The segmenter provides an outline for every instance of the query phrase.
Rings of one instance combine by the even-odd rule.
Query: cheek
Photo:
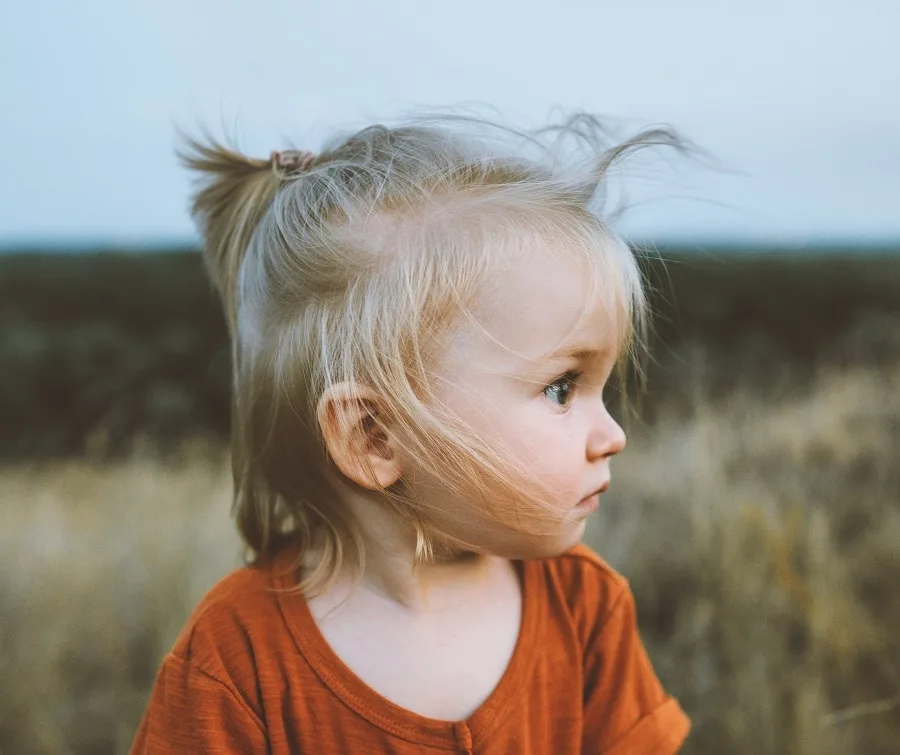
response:
[[[514,455],[538,478],[541,483],[562,494],[567,494],[580,485],[584,454],[583,444],[575,427],[569,416],[556,415],[537,406],[529,408],[507,425],[506,433],[508,446]]]
[[[526,400],[521,397],[513,397],[496,386],[488,390],[472,390],[459,394],[449,391],[444,398],[465,424],[498,451],[503,448],[526,473],[528,477],[562,506],[571,505],[581,492],[583,465],[585,455],[583,434],[579,434],[576,415],[558,413],[538,400]]]

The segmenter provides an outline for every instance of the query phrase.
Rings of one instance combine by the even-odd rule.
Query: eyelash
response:
[[[548,391],[554,387],[562,383],[566,383],[570,384],[570,393],[573,392],[580,382],[583,375],[581,371],[572,370],[565,373],[544,387],[543,394],[549,399]],[[565,408],[569,402],[559,404],[559,406]],[[569,400],[571,402],[571,395]]]

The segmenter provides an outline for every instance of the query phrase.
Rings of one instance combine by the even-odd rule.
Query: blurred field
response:
[[[229,365],[226,330],[196,252],[187,250],[155,254],[0,254],[0,458],[50,458],[87,452],[117,454],[127,452],[134,437],[145,437],[163,450],[175,447],[189,434],[224,438],[228,425]],[[735,385],[750,383],[771,395],[803,390],[815,371],[825,365],[877,365],[900,356],[900,250],[855,255],[837,250],[758,256],[715,250],[662,249],[645,267],[657,294],[651,297],[658,330],[649,371],[651,390],[644,400],[644,416],[653,420],[657,407],[693,411],[698,387],[714,398],[726,397]]]
[[[706,256],[651,267],[660,317],[643,414],[630,422],[629,447],[614,465],[614,484],[588,534],[589,541],[630,579],[637,598],[642,632],[661,676],[695,721],[687,753],[830,755],[897,753],[900,744],[900,257],[858,260],[833,257],[796,261]],[[161,658],[193,605],[215,579],[239,563],[239,547],[228,518],[229,476],[221,440],[227,424],[227,363],[223,328],[193,254],[146,257],[0,259],[0,356],[4,365],[0,390],[0,680],[0,754],[119,753],[127,749]]]

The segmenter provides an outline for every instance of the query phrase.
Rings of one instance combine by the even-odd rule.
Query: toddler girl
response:
[[[189,140],[183,158],[201,179],[193,209],[203,235],[206,266],[223,302],[233,344],[232,453],[237,524],[251,556],[249,565],[226,577],[201,601],[162,665],[132,753],[464,753],[529,755],[675,753],[687,735],[689,721],[657,680],[637,632],[634,600],[626,581],[579,541],[610,480],[610,460],[625,447],[625,434],[605,408],[604,386],[635,354],[645,306],[637,262],[597,210],[611,163],[637,148],[678,142],[667,130],[649,130],[610,148],[596,119],[579,114],[560,126],[527,135],[456,117],[367,128],[315,155],[290,150],[255,160],[214,143]]]

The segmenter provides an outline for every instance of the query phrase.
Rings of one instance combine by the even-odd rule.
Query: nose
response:
[[[604,406],[601,410],[598,420],[592,427],[588,437],[586,453],[588,460],[593,461],[614,456],[622,451],[626,444],[626,436],[624,430],[613,418]]]

